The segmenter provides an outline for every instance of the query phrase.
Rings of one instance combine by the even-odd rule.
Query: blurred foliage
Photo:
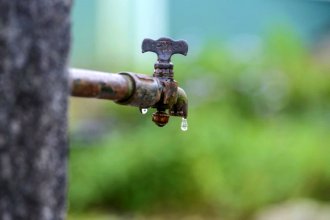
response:
[[[109,131],[109,135],[97,141],[86,143],[72,141],[70,160],[70,211],[75,212],[104,209],[118,212],[147,213],[196,213],[208,215],[223,216],[229,219],[246,219],[255,211],[264,205],[298,197],[309,197],[330,202],[330,81],[330,71],[318,64],[299,39],[289,32],[282,32],[270,35],[263,43],[261,52],[255,56],[251,53],[245,60],[237,60],[225,46],[212,43],[208,45],[196,56],[190,59],[174,58],[177,82],[186,90],[190,101],[188,122],[189,126],[188,132],[180,132],[180,119],[172,117],[168,125],[160,129],[151,122],[150,115],[138,115],[137,111],[121,106],[110,105],[111,113],[108,117],[122,118],[127,123],[122,127],[119,122]]]

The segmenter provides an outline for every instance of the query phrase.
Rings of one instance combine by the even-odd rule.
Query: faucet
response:
[[[169,38],[163,38],[156,40],[148,39],[144,39],[142,43],[142,52],[153,52],[157,54],[157,60],[154,65],[154,72],[152,76],[129,72],[121,72],[117,74],[81,69],[69,69],[71,91],[71,95],[77,97],[95,98],[112,100],[117,104],[134,106],[139,108],[140,112],[143,114],[147,113],[148,108],[153,108],[157,111],[152,114],[152,120],[157,126],[162,127],[168,123],[170,116],[175,116],[182,117],[181,129],[185,132],[188,128],[187,120],[188,112],[188,99],[186,93],[182,88],[178,87],[178,83],[174,79],[173,64],[171,60],[172,55],[177,54],[187,55],[188,49],[188,45],[184,40],[175,41]]]

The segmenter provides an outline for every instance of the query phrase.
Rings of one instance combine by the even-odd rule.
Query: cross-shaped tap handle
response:
[[[142,47],[142,53],[150,51],[156,53],[158,57],[158,62],[161,63],[170,63],[171,59],[172,54],[178,54],[187,55],[188,49],[188,44],[183,40],[175,41],[169,38],[161,38],[157,40],[153,40],[148,38],[143,40]]]

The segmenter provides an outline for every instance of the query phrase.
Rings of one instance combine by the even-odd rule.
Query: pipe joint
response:
[[[149,108],[156,104],[160,99],[161,97],[162,92],[162,88],[161,84],[157,78],[141,74],[127,72],[118,73],[121,75],[126,76],[127,76],[131,79],[133,87],[131,95],[126,99],[116,101],[116,103],[123,105],[128,105],[135,106],[141,108]]]

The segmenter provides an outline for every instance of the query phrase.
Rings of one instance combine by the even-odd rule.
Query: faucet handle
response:
[[[157,54],[159,63],[170,63],[171,61],[171,56],[174,54],[178,54],[187,55],[188,49],[188,44],[183,40],[175,41],[169,38],[162,37],[164,38],[160,38],[157,40],[148,39],[148,38],[144,39],[142,45],[142,52],[153,52]]]

